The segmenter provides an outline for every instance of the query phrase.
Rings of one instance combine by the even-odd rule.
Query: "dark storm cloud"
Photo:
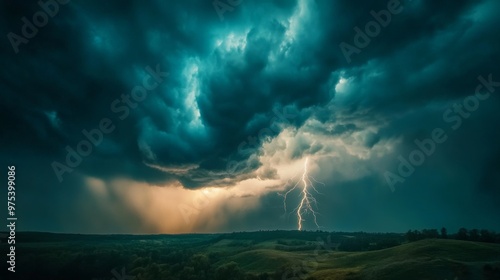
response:
[[[445,128],[450,140],[437,148],[437,152],[400,187],[401,194],[396,199],[416,205],[423,202],[428,206],[425,210],[421,207],[406,220],[415,222],[414,227],[449,225],[457,228],[466,223],[473,226],[492,225],[491,220],[500,210],[492,204],[498,195],[499,186],[493,158],[498,158],[498,134],[493,124],[498,122],[498,99],[493,93],[491,99],[480,104],[480,108],[468,119],[463,121],[468,123],[456,131],[449,129],[450,123],[443,122],[443,113],[456,102],[461,103],[467,96],[474,95],[479,75],[496,77],[494,81],[500,80],[498,69],[498,38],[495,33],[499,23],[492,11],[499,8],[494,1],[453,2],[451,9],[444,9],[438,4],[426,0],[406,5],[404,13],[394,18],[393,22],[348,66],[341,54],[328,49],[324,46],[338,46],[339,40],[352,40],[354,26],[362,26],[371,19],[367,8],[360,17],[355,17],[359,10],[349,9],[351,17],[337,16],[335,23],[323,30],[331,31],[323,36],[323,42],[331,42],[315,45],[324,56],[325,63],[338,64],[332,68],[349,80],[349,86],[334,99],[339,108],[347,109],[355,123],[349,124],[336,124],[332,130],[320,125],[315,129],[319,134],[341,132],[350,134],[356,131],[356,122],[391,123],[376,133],[369,134],[365,143],[367,147],[372,147],[384,139],[402,139],[402,144],[384,159],[370,163],[353,163],[371,169],[371,174],[365,179],[342,182],[337,181],[343,174],[326,175],[333,164],[324,163],[321,173],[326,182],[342,189],[356,185],[364,188],[348,191],[346,195],[330,189],[325,194],[327,200],[322,207],[323,212],[331,213],[346,212],[332,227],[344,226],[348,229],[352,228],[347,221],[338,221],[346,218],[355,220],[364,214],[363,209],[352,205],[343,205],[341,201],[331,202],[338,197],[350,202],[369,197],[371,188],[381,192],[386,183],[378,178],[385,170],[369,167],[383,164],[390,171],[397,167],[397,154],[406,155],[416,147],[412,140],[429,138],[432,130],[439,127]],[[381,204],[388,203],[385,207],[372,206],[365,210],[375,213],[372,226],[365,224],[358,229],[385,230],[404,230],[413,225],[386,221],[396,215],[390,209],[404,209],[402,205],[392,203],[386,197],[381,199]],[[325,124],[338,122],[339,116],[317,113],[315,118]],[[474,210],[478,202],[487,205],[484,212]],[[333,8],[317,9],[329,15],[335,13]],[[384,2],[370,7],[377,11],[384,8]],[[451,174],[461,174],[452,181]],[[487,191],[490,197],[477,193]],[[338,24],[343,20],[348,20],[348,24]],[[470,215],[460,215],[470,209]],[[335,205],[336,209],[324,205]],[[454,214],[460,217],[450,219]],[[347,160],[342,165],[349,164]]]
[[[393,16],[390,24],[348,63],[339,47],[340,42],[353,43],[354,27],[362,28],[373,18],[370,12],[386,9],[388,1],[285,1],[245,2],[225,14],[221,22],[211,1],[84,1],[72,1],[59,7],[59,11],[27,44],[20,44],[16,55],[6,35],[1,46],[3,67],[1,71],[0,116],[2,120],[2,164],[16,163],[35,174],[45,174],[39,185],[34,179],[27,184],[30,189],[49,184],[57,202],[62,202],[53,186],[70,187],[77,178],[89,176],[108,180],[123,178],[154,184],[178,181],[186,188],[197,188],[209,185],[226,186],[255,176],[263,142],[274,138],[286,127],[300,128],[309,120],[315,120],[303,130],[314,135],[346,139],[370,126],[381,126],[377,131],[369,131],[359,140],[365,148],[374,149],[395,139],[403,139],[391,154],[385,154],[380,163],[371,158],[362,164],[369,174],[356,180],[361,184],[376,184],[378,189],[385,188],[378,165],[390,168],[397,165],[397,154],[412,151],[414,139],[428,137],[434,128],[444,126],[442,114],[452,104],[474,93],[478,76],[492,74],[493,80],[500,80],[498,68],[500,45],[497,32],[500,21],[494,14],[500,7],[496,1],[402,1],[403,12]],[[458,181],[453,194],[471,188],[474,192],[498,194],[498,134],[495,130],[499,100],[495,93],[460,129],[453,133],[431,160],[441,163],[433,169],[422,167],[431,177],[465,169],[473,179]],[[66,145],[75,148],[84,137],[82,130],[97,129],[102,118],[110,118],[116,127],[71,173],[66,173],[60,185],[51,165],[55,160],[65,165]],[[111,105],[135,87],[142,84],[148,66],[169,74],[123,121]],[[30,19],[41,8],[35,3],[3,1],[1,32],[22,35],[22,17]],[[300,158],[307,154],[323,153],[330,148],[324,143],[311,143],[299,136],[292,149],[291,158]],[[422,183],[424,170],[405,182],[405,189]],[[359,195],[360,205],[367,194],[336,190],[332,195],[350,197]],[[321,173],[327,183],[348,187],[356,183],[334,179]],[[347,81],[343,90],[334,90],[341,78]],[[267,169],[265,177],[276,178],[276,169]],[[286,110],[292,113],[288,119],[279,118]],[[446,178],[434,184],[446,185]]]
[[[143,160],[166,166],[197,164],[203,169],[226,171],[229,157],[238,161],[248,159],[248,154],[235,153],[237,146],[269,125],[268,117],[261,121],[255,121],[258,116],[291,105],[299,109],[326,101],[324,91],[319,88],[328,77],[329,72],[315,66],[305,45],[289,44],[285,46],[292,55],[289,63],[273,65],[268,58],[274,54],[276,60],[283,60],[277,50],[284,39],[286,28],[278,20],[284,21],[293,11],[294,3],[286,5],[282,2],[260,6],[250,5],[241,11],[243,20],[234,22],[234,28],[225,26],[216,21],[211,7],[195,2],[138,4],[132,1],[128,3],[108,2],[104,5],[78,2],[59,7],[60,11],[29,43],[20,45],[20,55],[6,57],[11,69],[4,69],[5,92],[15,97],[4,103],[5,107],[18,109],[10,117],[15,116],[10,124],[17,139],[8,141],[8,145],[30,146],[40,153],[52,152],[56,160],[65,158],[67,145],[74,147],[82,140],[81,130],[95,128],[103,117],[111,117],[118,128],[80,165],[82,172],[104,177],[122,174],[140,180],[161,180],[161,173],[144,167]],[[139,82],[134,72],[149,65],[159,65],[172,76],[127,118],[120,122],[110,110],[110,105]],[[188,127],[195,117],[182,112],[194,104],[185,104],[186,90],[194,81],[185,80],[189,74],[198,75],[200,96],[194,101],[199,108],[201,129]],[[24,16],[28,18],[41,8],[36,5],[20,8],[7,2],[5,11],[8,18],[6,31],[20,32],[20,17]],[[245,48],[228,51],[213,47],[217,37],[223,40],[232,30],[239,30],[246,43]],[[254,12],[280,8],[276,19],[270,18],[256,22]],[[182,72],[190,58],[196,60],[199,74]],[[246,164],[245,172],[255,169],[256,164]],[[144,158],[141,146],[154,158]],[[280,131],[273,130],[271,137]],[[162,174],[166,179],[173,176]]]

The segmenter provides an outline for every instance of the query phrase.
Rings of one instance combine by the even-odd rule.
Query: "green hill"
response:
[[[342,233],[283,231],[262,231],[225,234],[151,235],[76,235],[41,233],[19,233],[21,242],[16,246],[16,279],[70,279],[79,280],[116,278],[117,273],[125,273],[135,280],[291,280],[344,280],[414,279],[459,280],[471,279],[500,280],[500,244],[474,242],[445,239],[426,239],[400,245],[404,240],[401,234]],[[7,252],[9,244],[1,242],[0,250]]]
[[[364,252],[339,252],[335,251],[324,254],[320,251],[289,252],[267,249],[252,249],[236,254],[226,261],[235,261],[244,271],[254,273],[273,272],[284,266],[290,267],[289,271],[284,271],[284,274],[293,275],[293,271],[303,279],[307,278],[320,280],[327,279],[403,279],[407,280],[438,279],[488,279],[483,277],[485,264],[494,267],[500,266],[500,245],[474,242],[451,240],[431,239],[409,243],[383,250]]]

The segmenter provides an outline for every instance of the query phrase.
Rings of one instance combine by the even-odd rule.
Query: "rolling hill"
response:
[[[313,251],[297,252],[288,252],[272,249],[263,249],[259,248],[245,251],[231,257],[226,261],[234,261],[245,271],[253,273],[273,272],[281,266],[286,265],[293,268],[289,271],[284,271],[285,279],[290,279],[295,271],[297,279],[335,280],[340,279],[364,279],[369,280],[374,279],[413,279],[417,280],[428,279],[485,279],[485,267],[500,268],[500,245],[475,242],[452,240],[430,239],[405,244],[391,248],[380,250],[364,252]],[[492,273],[493,277],[499,276]]]

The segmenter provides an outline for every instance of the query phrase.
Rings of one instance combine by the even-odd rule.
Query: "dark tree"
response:
[[[438,238],[439,236],[439,234],[437,230],[435,229],[426,229],[422,230],[422,235],[423,239],[426,238]]]
[[[490,232],[490,231],[484,229],[480,231],[481,235],[479,239],[483,242],[494,243],[495,241],[495,234]]]
[[[416,240],[415,237],[414,232],[413,234],[412,230],[408,230],[408,231],[405,236],[408,242],[412,242]]]
[[[465,228],[460,228],[457,234],[457,239],[460,240],[468,240],[468,238],[467,229]]]
[[[447,231],[445,227],[442,227],[441,230],[441,237],[442,239],[446,239],[448,238]]]
[[[234,262],[230,262],[221,266],[216,269],[216,279],[225,280],[238,280],[242,279],[245,275],[243,271],[239,268],[238,264]]]
[[[469,240],[474,241],[479,241],[480,238],[479,234],[479,230],[477,229],[473,229],[469,231]]]

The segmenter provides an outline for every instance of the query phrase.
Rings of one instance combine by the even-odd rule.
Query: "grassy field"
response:
[[[378,240],[385,240],[387,235],[304,232],[287,232],[283,231],[227,234],[153,235],[142,236],[128,235],[68,235],[37,233],[21,233],[19,240],[26,241],[16,246],[16,275],[5,274],[6,266],[2,268],[7,279],[121,279],[133,280],[152,279],[181,279],[186,280],[209,279],[239,280],[264,279],[288,280],[309,279],[323,280],[330,279],[440,279],[500,279],[500,245],[496,244],[442,239],[427,239],[378,250],[374,249]],[[354,239],[366,239],[371,241],[369,250],[348,252],[338,250],[340,242]],[[0,249],[4,252],[8,247],[2,242]],[[390,238],[402,238],[395,234]]]
[[[405,244],[387,249],[364,252],[343,252],[321,248],[310,250],[289,252],[273,249],[273,242],[265,242],[254,245],[251,249],[245,250],[230,257],[220,263],[231,261],[236,263],[244,270],[250,273],[275,272],[277,268],[284,265],[292,268],[289,272],[283,271],[287,275],[292,276],[294,271],[297,279],[316,279],[321,280],[332,279],[443,279],[500,279],[498,273],[490,278],[484,270],[486,265],[496,268],[500,267],[500,245],[484,243],[453,240],[429,239]],[[224,239],[224,243],[220,242],[206,249],[210,251],[214,247],[221,251],[221,244],[226,244],[225,249],[229,251],[234,248],[228,247],[229,241]]]

